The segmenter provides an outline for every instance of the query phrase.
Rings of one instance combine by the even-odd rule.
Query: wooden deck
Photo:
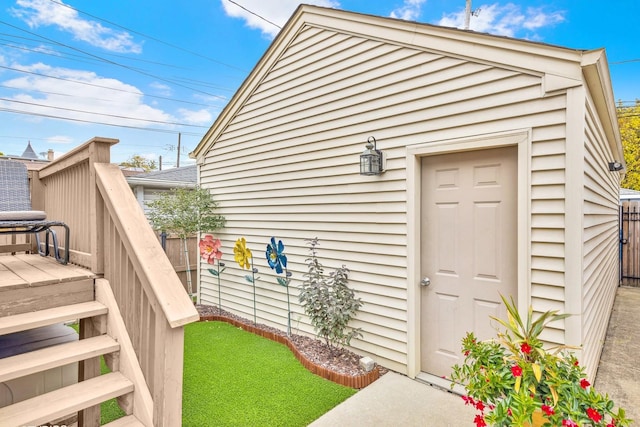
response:
[[[58,263],[51,257],[43,257],[37,254],[24,254],[20,255],[12,255],[0,256],[0,317],[55,307],[64,304],[71,304],[90,301],[94,299],[94,282],[95,275],[89,270],[73,265],[62,265]]]

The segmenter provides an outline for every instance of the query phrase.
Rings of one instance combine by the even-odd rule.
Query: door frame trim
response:
[[[517,303],[520,308],[527,306],[530,299],[530,252],[531,230],[530,223],[531,199],[530,181],[531,173],[531,129],[519,129],[510,131],[423,143],[407,147],[406,156],[407,172],[406,176],[407,202],[407,375],[414,379],[421,371],[420,341],[421,337],[421,315],[420,268],[421,250],[420,246],[421,226],[421,158],[426,156],[513,146],[517,146],[517,237],[517,293]]]

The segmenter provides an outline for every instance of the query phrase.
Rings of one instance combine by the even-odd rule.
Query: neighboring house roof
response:
[[[607,61],[604,49],[586,50],[571,49],[547,44],[464,30],[314,6],[300,5],[230,101],[219,115],[190,156],[200,161],[225,130],[227,125],[253,94],[255,90],[270,72],[282,53],[293,39],[309,29],[323,28],[385,42],[393,45],[406,46],[427,52],[445,53],[449,56],[515,69],[542,76],[544,94],[550,94],[585,84],[589,89],[598,114],[603,118],[603,129],[616,160],[623,162],[620,134],[617,125],[617,118]]]
[[[29,141],[28,144],[21,157],[25,158],[34,159],[39,159],[38,156],[33,149]]]
[[[620,191],[620,198],[623,199],[636,199],[640,198],[640,191],[638,191],[630,189],[621,188]]]
[[[15,160],[19,161],[27,165],[28,170],[38,170],[43,167],[50,162],[50,160],[41,158],[37,156],[29,141],[28,144],[21,156],[11,155],[0,156],[0,159]]]
[[[138,175],[139,178],[144,178],[164,180],[175,181],[193,182],[195,183],[197,179],[197,165],[190,165],[182,167],[149,172]]]
[[[159,188],[168,188],[183,187],[192,188],[196,186],[197,180],[197,165],[191,165],[182,167],[144,173],[133,176],[125,177],[130,186],[135,186],[139,185],[143,186]]]

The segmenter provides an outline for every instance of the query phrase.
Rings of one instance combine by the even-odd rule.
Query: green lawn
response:
[[[356,392],[354,389],[341,386],[310,373],[295,358],[287,347],[247,332],[223,322],[199,322],[185,326],[185,350],[183,404],[183,427],[218,426],[262,426],[305,426]],[[125,415],[113,398],[101,405],[101,424],[105,424]],[[102,358],[102,374],[109,371]],[[71,325],[77,331],[77,325]]]
[[[185,326],[185,351],[183,405],[183,426],[305,426],[356,392],[352,389],[338,385],[308,372],[295,358],[287,347],[247,332],[223,322],[200,322]]]

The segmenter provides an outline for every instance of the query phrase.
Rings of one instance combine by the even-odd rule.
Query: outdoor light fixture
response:
[[[360,156],[360,175],[379,175],[384,171],[383,158],[383,154],[381,150],[377,150],[376,140],[372,135],[367,141],[366,148]]]
[[[623,165],[619,162],[618,161],[614,161],[608,163],[609,170],[613,172],[615,171],[619,171],[623,169]]]

